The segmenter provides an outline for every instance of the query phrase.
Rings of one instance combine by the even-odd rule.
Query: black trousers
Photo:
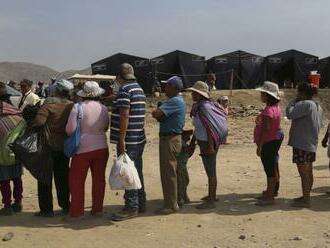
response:
[[[70,204],[69,181],[68,183],[69,175],[69,158],[66,157],[63,152],[56,151],[52,151],[53,162],[53,174],[57,195],[58,201],[58,205],[64,210],[69,210]],[[38,199],[40,211],[46,213],[53,212],[53,204],[52,183],[48,185],[38,181]]]

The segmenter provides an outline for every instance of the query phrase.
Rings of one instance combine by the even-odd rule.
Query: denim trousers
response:
[[[146,195],[144,187],[143,166],[143,161],[142,157],[144,151],[145,143],[141,143],[143,144],[131,145],[126,145],[126,152],[132,161],[134,161],[134,164],[136,168],[141,182],[142,188],[138,190],[125,190],[124,198],[125,202],[125,208],[128,209],[135,210],[144,209],[146,204]],[[120,155],[118,151],[118,146],[117,148],[117,153],[118,157]]]

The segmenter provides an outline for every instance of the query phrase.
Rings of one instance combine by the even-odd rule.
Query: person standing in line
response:
[[[134,73],[134,69],[128,62],[120,65],[119,71],[116,80],[121,85],[115,96],[113,103],[111,117],[111,127],[110,142],[117,145],[117,154],[118,156],[126,152],[131,159],[133,161],[138,173],[143,188],[136,190],[125,190],[124,198],[125,200],[125,206],[120,212],[116,213],[112,216],[112,221],[121,221],[132,218],[137,217],[139,213],[144,213],[146,210],[146,195],[144,187],[143,164],[143,160],[142,158],[146,141],[145,132],[145,113],[146,97],[143,90],[136,80]]]
[[[226,113],[223,107],[211,99],[208,85],[205,82],[197,81],[192,88],[188,88],[187,90],[192,92],[192,99],[194,103],[190,114],[192,118],[194,129],[194,135],[191,142],[191,150],[194,150],[196,141],[200,148],[200,152],[205,171],[208,179],[208,195],[200,199],[204,202],[195,207],[198,209],[212,209],[216,207],[214,202],[218,201],[217,196],[217,173],[216,169],[217,165],[217,155],[220,145],[224,143],[228,134],[227,119]]]
[[[278,169],[278,153],[283,139],[283,135],[279,135],[278,133],[280,129],[281,117],[281,109],[279,105],[280,97],[280,92],[277,84],[267,81],[265,81],[262,87],[255,89],[261,93],[261,101],[267,105],[265,107],[256,119],[256,125],[254,131],[254,141],[257,145],[257,156],[260,157],[267,177],[267,188],[258,199],[257,206],[265,206],[275,204],[274,195],[277,189],[278,177],[277,179]],[[280,139],[277,137],[280,136]]]
[[[327,148],[327,155],[329,159],[329,172],[330,170],[330,122],[327,127],[326,133],[325,134],[322,140],[322,146],[325,148]],[[328,192],[326,193],[330,195],[330,191],[326,191]]]
[[[174,76],[167,80],[165,88],[165,93],[168,99],[163,102],[157,109],[152,112],[152,117],[160,122],[159,141],[160,176],[161,176],[162,187],[164,199],[164,207],[156,211],[157,214],[171,214],[177,212],[179,209],[177,202],[178,197],[177,196],[178,191],[177,184],[177,159],[181,150],[182,144],[181,136],[185,122],[185,118],[186,108],[184,99],[179,94],[183,87],[183,83],[180,77]]]
[[[22,110],[28,105],[36,105],[40,100],[39,96],[32,92],[32,87],[33,83],[32,81],[27,79],[23,79],[20,83],[20,85],[22,96],[19,102],[18,108],[21,110]]]
[[[91,81],[87,81],[84,85],[83,89],[76,93],[83,99],[82,103],[76,103],[72,109],[66,127],[66,133],[70,136],[75,132],[77,125],[77,120],[78,108],[81,108],[81,136],[78,150],[72,159],[69,174],[69,184],[71,196],[70,214],[69,218],[76,219],[84,215],[85,183],[88,171],[90,168],[92,179],[92,207],[91,214],[95,216],[101,216],[103,213],[103,205],[105,190],[105,172],[109,154],[106,133],[109,127],[109,116],[107,107],[100,103],[100,99],[104,91],[97,82]]]
[[[296,99],[292,100],[286,108],[286,117],[292,121],[289,136],[289,146],[293,147],[293,161],[297,166],[298,171],[301,178],[302,192],[302,196],[298,198],[293,199],[291,206],[301,208],[310,207],[310,200],[311,202],[310,194],[313,184],[313,163],[316,159],[316,153],[318,142],[319,131],[321,126],[322,112],[321,106],[312,99],[317,93],[317,89],[309,84],[303,83],[298,86]]]
[[[21,176],[23,172],[21,163],[17,161],[11,164],[5,164],[0,161],[0,189],[2,197],[2,202],[4,206],[0,211],[0,216],[10,216],[14,214],[22,211],[22,203],[23,185]],[[0,141],[1,149],[4,149],[4,151],[9,153],[10,151],[8,147],[5,148],[3,142],[8,136],[23,120],[21,111],[15,107],[8,103],[0,100]],[[13,193],[10,185],[11,181],[13,182]],[[14,198],[14,202],[12,205],[12,194]]]
[[[73,84],[69,81],[62,79],[54,84],[55,90],[55,96],[47,98],[44,103],[38,111],[36,116],[33,121],[32,127],[41,127],[46,126],[49,130],[49,145],[51,149],[51,154],[53,161],[53,174],[57,193],[58,203],[65,215],[69,210],[70,205],[69,182],[68,184],[69,176],[69,158],[64,155],[64,141],[67,136],[65,132],[65,128],[67,123],[70,112],[73,106],[72,102],[68,100],[70,91],[73,89]],[[35,216],[42,217],[54,217],[53,206],[52,184],[48,185],[38,181],[38,198],[40,211],[34,214]]]

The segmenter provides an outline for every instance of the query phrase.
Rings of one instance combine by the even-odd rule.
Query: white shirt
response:
[[[22,110],[28,105],[33,105],[33,106],[37,104],[40,100],[39,96],[34,93],[31,90],[26,93],[26,94],[22,96],[19,102],[20,103],[23,98],[23,102],[21,106],[20,107],[18,106],[20,110]]]

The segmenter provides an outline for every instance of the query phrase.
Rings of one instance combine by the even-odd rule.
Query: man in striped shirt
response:
[[[124,63],[120,67],[117,79],[121,86],[113,102],[111,118],[111,127],[110,142],[117,145],[117,156],[125,152],[133,160],[141,181],[142,188],[138,190],[125,190],[125,206],[123,210],[112,216],[112,220],[116,221],[120,221],[136,217],[139,212],[145,212],[146,208],[146,197],[144,189],[143,172],[143,164],[142,157],[146,141],[144,125],[145,119],[145,113],[146,97],[141,87],[136,81],[133,68],[130,64]]]

